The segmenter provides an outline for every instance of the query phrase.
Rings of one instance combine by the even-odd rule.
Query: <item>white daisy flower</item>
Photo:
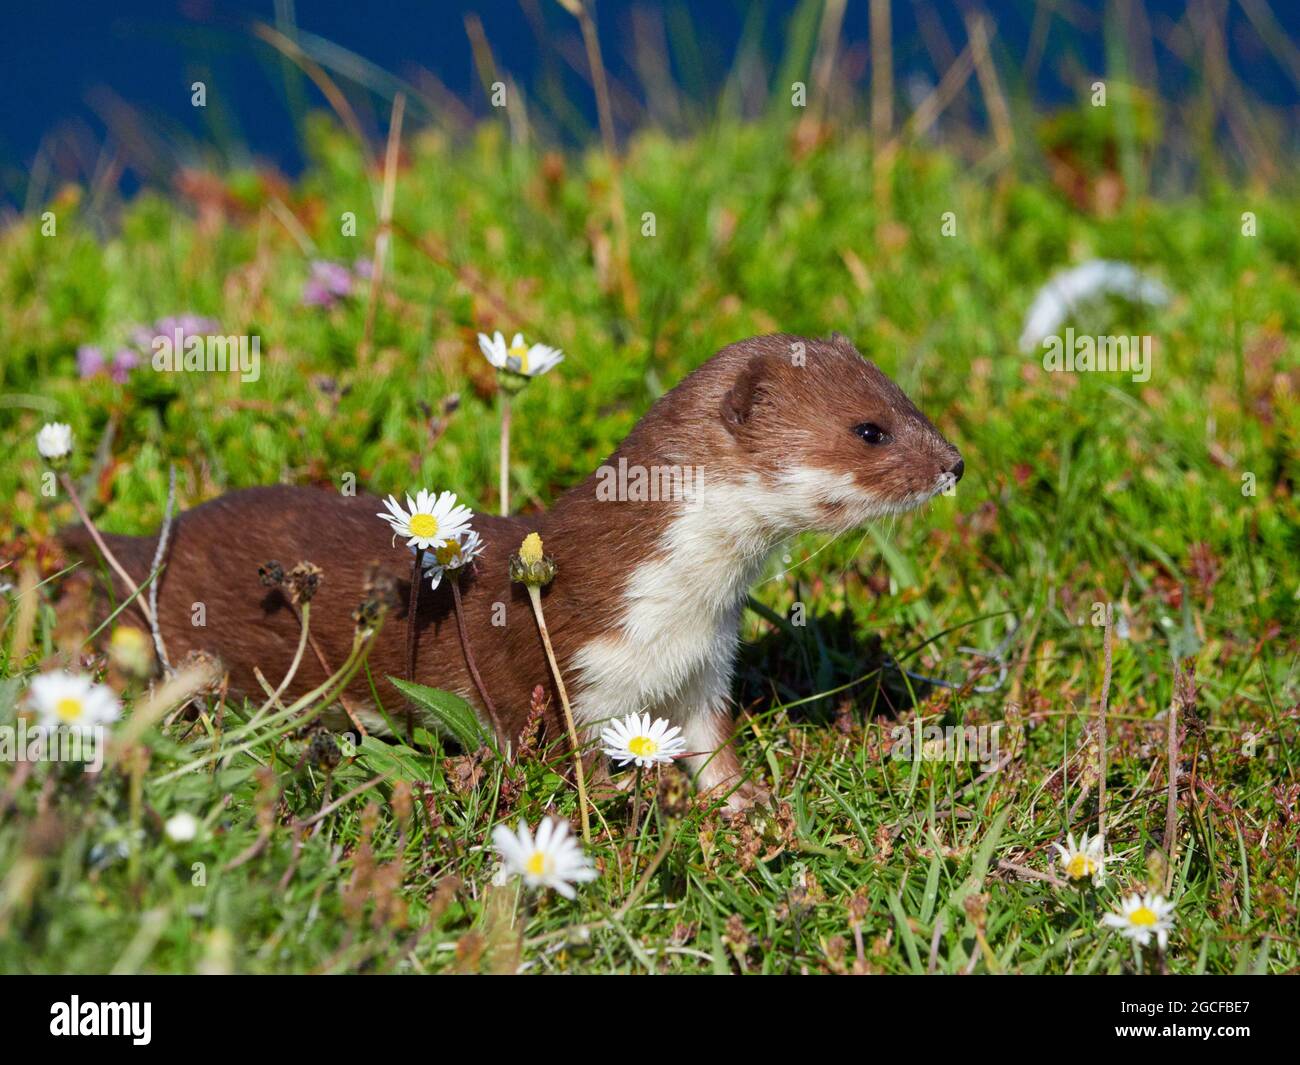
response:
[[[541,376],[555,366],[565,358],[560,350],[539,343],[529,346],[518,332],[507,347],[503,334],[498,331],[490,338],[485,334],[478,334],[480,350],[494,367],[527,377]]]
[[[1077,881],[1090,878],[1095,886],[1100,886],[1104,880],[1104,865],[1109,859],[1104,853],[1104,841],[1100,833],[1090,839],[1085,831],[1077,845],[1072,834],[1068,832],[1066,846],[1056,842],[1052,845],[1059,851],[1059,862],[1067,879]]]
[[[186,812],[181,812],[174,815],[165,822],[164,827],[165,834],[174,842],[189,842],[195,839],[199,831],[200,823],[193,814]]]
[[[97,684],[87,674],[71,674],[64,672],[48,672],[33,679],[27,694],[28,702],[38,715],[37,728],[51,730],[64,727],[85,731],[114,722],[120,715],[120,705],[113,691],[105,685]]]
[[[570,834],[568,822],[547,818],[540,823],[535,839],[524,821],[520,819],[516,832],[503,825],[496,826],[492,833],[492,842],[502,860],[506,877],[521,876],[527,887],[552,888],[566,898],[577,897],[572,884],[596,879],[599,875],[576,840]]]
[[[1162,951],[1167,946],[1168,936],[1173,926],[1174,905],[1157,893],[1148,893],[1142,896],[1135,893],[1122,901],[1120,912],[1103,915],[1102,922],[1107,926],[1119,930],[1121,934],[1144,947],[1148,945],[1153,933]]]
[[[681,730],[664,719],[655,719],[652,725],[649,714],[638,715],[634,713],[602,730],[600,738],[606,755],[619,761],[621,767],[633,762],[640,768],[671,761],[685,752],[685,742],[679,735]]]
[[[70,425],[63,423],[47,423],[39,431],[36,437],[37,448],[43,458],[53,461],[66,457],[72,451],[73,437]]]
[[[445,573],[458,570],[472,561],[483,552],[483,541],[475,530],[467,529],[463,535],[452,539],[438,548],[424,556],[423,567],[433,589],[438,587]]]
[[[436,549],[465,532],[473,515],[469,508],[459,504],[454,493],[445,491],[435,497],[433,493],[421,489],[414,500],[407,494],[407,509],[403,509],[399,501],[391,495],[383,502],[389,512],[376,514],[392,526],[395,541],[398,536],[408,537],[407,546],[422,550]]]

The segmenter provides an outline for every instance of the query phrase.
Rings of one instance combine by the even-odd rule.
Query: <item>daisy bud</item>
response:
[[[129,675],[144,678],[152,672],[154,665],[154,651],[148,636],[141,629],[130,626],[123,625],[115,628],[112,635],[109,648],[109,657],[113,664],[123,672]]]
[[[536,532],[528,534],[522,543],[519,552],[510,559],[510,576],[513,581],[535,587],[542,587],[550,583],[555,577],[557,568],[553,559],[544,555],[542,540]]]
[[[36,437],[37,450],[53,466],[61,466],[72,450],[73,436],[70,425],[63,423],[47,423],[41,428]]]
[[[180,812],[169,818],[164,825],[164,831],[168,838],[174,842],[184,843],[193,841],[197,836],[201,826],[199,821],[193,814],[186,812]]]

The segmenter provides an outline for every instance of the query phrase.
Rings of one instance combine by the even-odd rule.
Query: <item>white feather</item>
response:
[[[1039,289],[1028,312],[1019,342],[1022,351],[1030,352],[1039,347],[1043,340],[1058,333],[1063,323],[1082,305],[1105,295],[1118,296],[1135,303],[1163,306],[1171,298],[1168,289],[1157,280],[1127,263],[1101,260],[1090,260],[1078,266],[1055,274]]]

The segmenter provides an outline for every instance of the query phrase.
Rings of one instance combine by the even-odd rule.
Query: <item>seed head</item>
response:
[[[667,818],[676,819],[685,815],[689,809],[690,801],[689,783],[686,774],[674,766],[666,765],[660,769],[661,774],[657,790],[657,804],[662,814]]]
[[[285,572],[279,561],[271,560],[259,566],[258,570],[260,583],[267,587],[279,587],[285,582]]]
[[[318,590],[323,577],[321,569],[308,561],[301,561],[287,575],[286,582],[289,587],[291,600],[296,604],[304,604],[310,602]]]
[[[332,733],[322,730],[317,732],[312,736],[308,749],[308,758],[311,764],[328,772],[337,767],[341,760],[342,754]]]

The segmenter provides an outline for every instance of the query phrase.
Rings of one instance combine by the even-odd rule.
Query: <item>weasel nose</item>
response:
[[[954,483],[961,480],[964,473],[964,460],[959,458],[954,466],[951,467],[949,471],[952,475],[954,479]]]

